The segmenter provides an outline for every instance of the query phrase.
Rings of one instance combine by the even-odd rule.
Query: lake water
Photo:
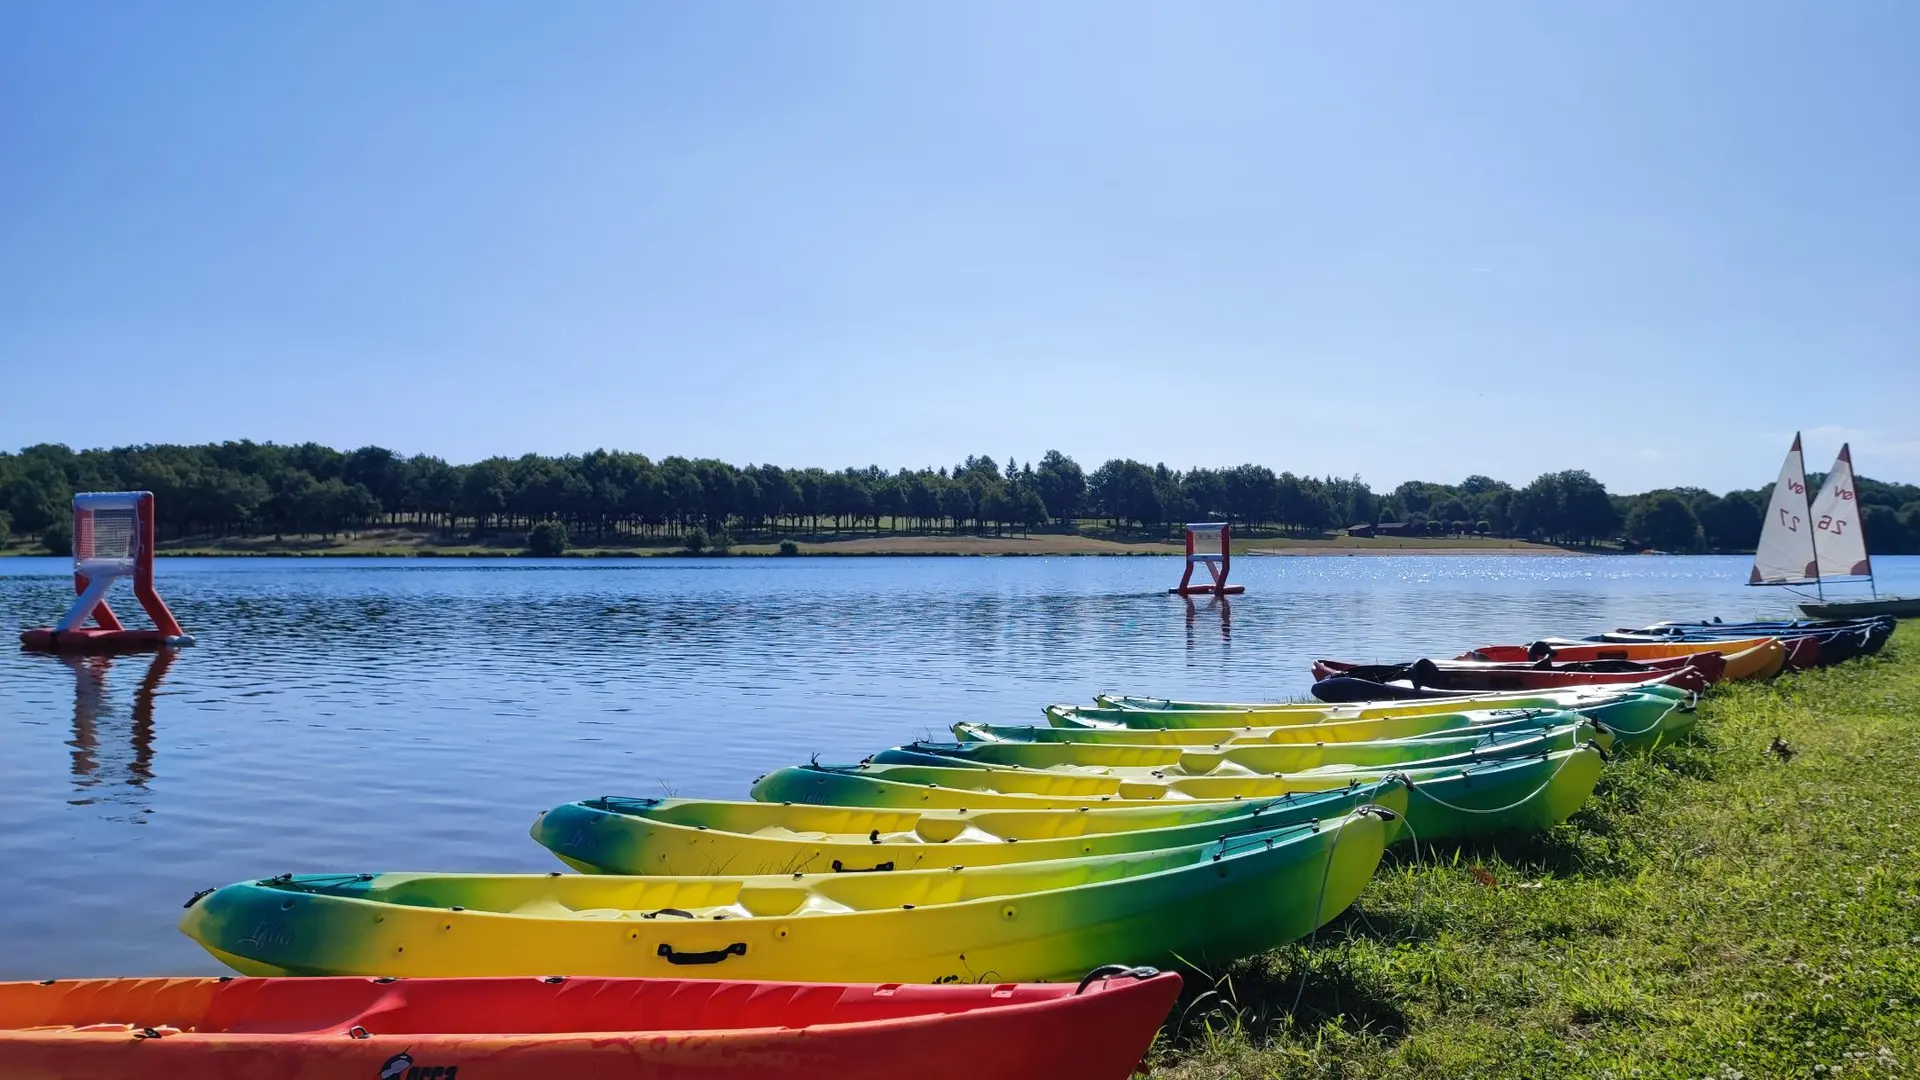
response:
[[[1256,700],[1304,694],[1314,656],[1386,661],[1682,617],[1785,616],[1790,597],[1744,587],[1744,558],[1422,557],[1242,558],[1233,568],[1247,595],[1191,605],[1163,591],[1180,577],[1174,558],[894,558],[571,561],[172,559],[160,564],[160,590],[200,644],[171,658],[61,659],[0,650],[0,978],[216,972],[222,969],[173,927],[183,902],[196,889],[286,871],[472,870],[547,871],[560,865],[525,835],[537,810],[604,793],[742,798],[757,774],[810,757],[842,761],[967,720],[1038,722],[1040,706],[1108,691]],[[8,633],[55,620],[71,598],[65,560],[0,559],[0,626]],[[1879,560],[1885,590],[1920,592],[1920,558]]]

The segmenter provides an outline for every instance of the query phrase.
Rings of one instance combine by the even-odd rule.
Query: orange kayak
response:
[[[0,1074],[11,1080],[127,1080],[152,1076],[210,1080],[524,1080],[781,1078],[785,1080],[956,1080],[979,1077],[1056,1080],[1062,1076],[1123,1080],[1133,1072],[1180,990],[1178,975],[1105,967],[1081,983],[976,985],[820,984],[661,979],[568,979],[166,978],[0,983]]]
[[[1514,662],[1547,657],[1556,662],[1615,660],[1646,661],[1676,658],[1707,652],[1719,652],[1725,659],[1724,679],[1733,681],[1770,678],[1778,673],[1787,662],[1788,650],[1776,637],[1757,637],[1720,641],[1686,642],[1583,642],[1550,640],[1532,645],[1497,645],[1481,646],[1462,656],[1462,660]]]

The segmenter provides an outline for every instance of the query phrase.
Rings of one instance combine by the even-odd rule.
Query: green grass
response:
[[[1310,942],[1253,959],[1190,991],[1149,1057],[1154,1077],[1522,1078],[1599,1077],[1747,1078],[1904,1076],[1920,1073],[1920,626],[1909,624],[1879,657],[1717,691],[1704,703],[1697,737],[1648,757],[1613,761],[1588,809],[1546,836],[1391,854],[1356,907]],[[1785,759],[1771,748],[1777,736],[1792,751]]]

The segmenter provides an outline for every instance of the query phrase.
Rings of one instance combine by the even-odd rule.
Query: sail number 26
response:
[[[1839,535],[1844,535],[1845,520],[1837,520],[1830,516],[1824,516],[1817,522],[1817,528],[1821,531],[1827,531]]]

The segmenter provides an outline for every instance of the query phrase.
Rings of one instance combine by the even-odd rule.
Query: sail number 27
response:
[[[1781,508],[1779,511],[1782,524],[1791,531],[1797,532],[1801,518],[1797,515],[1791,515],[1787,509]]]

